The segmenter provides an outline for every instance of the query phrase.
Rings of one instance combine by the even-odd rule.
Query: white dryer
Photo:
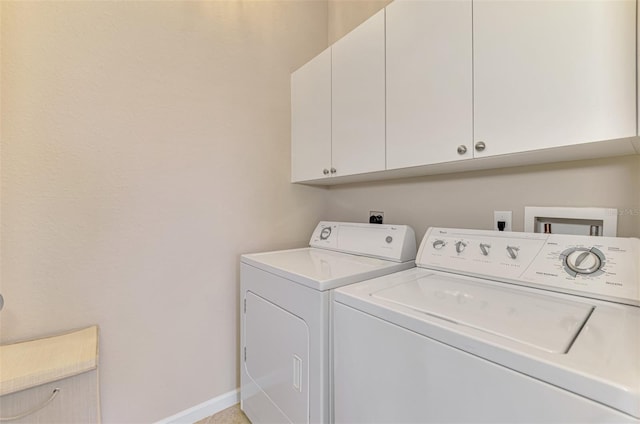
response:
[[[334,406],[336,423],[442,423],[446,422],[561,423],[640,423],[640,240],[634,239],[431,228],[424,237],[416,260],[417,268],[337,289],[334,298]]]
[[[364,280],[408,269],[415,266],[416,244],[414,229],[403,225],[381,225],[329,222],[320,222],[314,230],[308,248],[242,255],[241,260],[241,407],[252,423],[324,423],[330,420],[330,322],[333,289]]]

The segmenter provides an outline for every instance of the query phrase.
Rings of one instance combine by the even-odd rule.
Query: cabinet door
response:
[[[331,47],[291,74],[291,182],[314,180],[328,176],[331,165]]]
[[[474,64],[474,140],[486,143],[484,151],[474,152],[475,156],[487,156],[595,141],[633,136],[636,132],[635,79],[635,38],[636,0],[559,0],[549,1],[527,0],[475,0],[473,8]]]
[[[397,0],[387,6],[386,13],[387,149],[387,168],[392,169],[472,158],[473,127],[472,104],[472,0],[457,1],[443,0],[425,1]]]
[[[385,170],[385,69],[384,10],[382,10],[338,41],[332,47],[332,164],[336,171],[335,175],[339,176]]]

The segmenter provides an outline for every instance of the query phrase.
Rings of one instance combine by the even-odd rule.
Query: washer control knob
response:
[[[506,250],[507,250],[508,255],[510,258],[515,260],[517,257],[519,252],[519,248],[514,246],[507,246]]]
[[[462,241],[457,241],[455,244],[457,253],[462,253],[466,247],[468,245]]]
[[[488,256],[489,254],[489,250],[491,247],[489,244],[485,243],[480,243],[479,247],[483,256]]]
[[[393,237],[391,236],[387,236],[385,239],[386,243],[391,243],[393,241]]]
[[[434,248],[438,250],[442,249],[446,244],[447,243],[443,240],[437,240],[432,243],[433,247]]]
[[[595,248],[588,249],[586,248],[574,248],[564,252],[563,251],[564,261],[565,268],[570,275],[575,276],[579,274],[587,275],[592,274],[600,270],[604,264],[605,258],[603,253],[599,249]]]

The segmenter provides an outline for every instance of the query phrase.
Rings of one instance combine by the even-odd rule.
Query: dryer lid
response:
[[[522,343],[553,353],[566,353],[586,322],[593,310],[591,305],[565,299],[527,292],[507,287],[496,287],[480,282],[436,274],[426,275],[371,293],[372,297],[404,306],[413,310],[451,322]]]

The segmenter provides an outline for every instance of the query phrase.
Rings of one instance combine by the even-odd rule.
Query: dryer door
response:
[[[301,319],[278,306],[251,292],[247,292],[245,316],[245,365],[247,374],[253,381],[257,392],[255,398],[260,399],[268,398],[274,408],[284,415],[291,423],[308,423],[309,419],[308,367],[309,335],[306,323]],[[244,403],[251,403],[251,396],[244,399]],[[268,413],[264,416],[274,416]]]

